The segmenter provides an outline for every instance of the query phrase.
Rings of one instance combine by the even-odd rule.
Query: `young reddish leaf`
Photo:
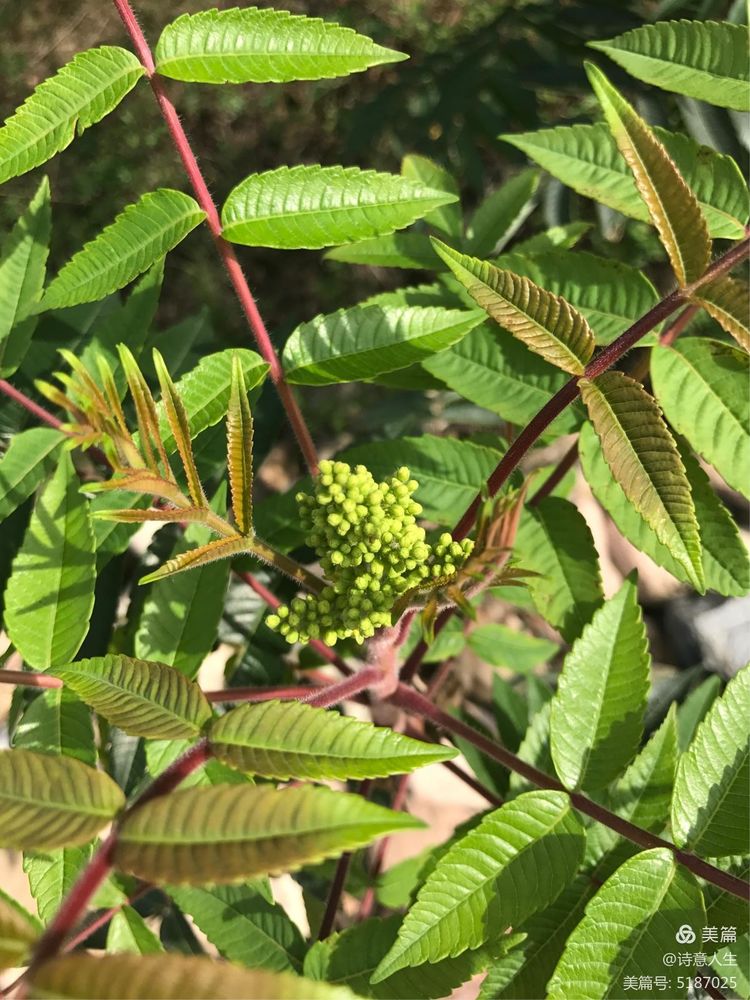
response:
[[[591,83],[622,154],[632,170],[637,187],[647,207],[669,257],[680,285],[686,286],[700,278],[710,263],[711,244],[705,219],[697,200],[664,148],[649,127],[596,66],[587,63],[586,69]]]
[[[750,353],[750,326],[748,320],[750,316],[750,300],[747,284],[729,277],[724,277],[700,287],[697,293],[692,297],[695,302],[700,304],[739,344],[746,352]]]
[[[658,539],[671,550],[674,557],[685,569],[694,586],[701,592],[705,590],[699,531],[689,483],[675,442],[663,419],[658,405],[639,383],[619,372],[609,371],[592,381],[582,379],[580,383],[581,394],[601,443],[602,453],[615,478],[632,504],[654,531]]]
[[[581,375],[594,350],[595,341],[586,319],[565,300],[559,296],[546,291],[526,278],[496,267],[488,262],[459,253],[437,240],[432,240],[435,250],[474,299],[490,316],[534,351],[553,364],[574,375]]]
[[[160,432],[156,405],[150,390],[135,359],[126,344],[119,344],[118,350],[122,366],[135,407],[141,445],[146,459],[146,465],[157,475],[165,475],[170,481],[174,480]],[[162,464],[160,471],[153,445]]]
[[[87,483],[84,490],[88,493],[104,493],[114,490],[144,494],[152,494],[163,498],[181,509],[187,510],[192,508],[190,500],[175,486],[161,477],[144,469],[119,475],[105,481]]]
[[[166,522],[206,523],[210,518],[210,511],[200,508],[189,507],[174,509],[139,509],[135,508],[107,509],[92,511],[91,516],[93,520],[112,521],[127,523]]]
[[[227,416],[227,460],[234,517],[241,534],[246,535],[252,532],[253,438],[253,429],[252,416],[246,393],[242,368],[239,358],[234,357],[232,363],[232,379],[229,406]]]
[[[191,498],[195,506],[208,507],[208,502],[203,489],[193,455],[188,419],[183,403],[178,394],[162,357],[158,350],[154,349],[153,354],[154,362],[161,389],[163,403],[172,432],[184,469]]]
[[[225,558],[229,558],[242,552],[252,551],[252,543],[243,535],[216,539],[206,544],[180,554],[168,560],[157,570],[143,577],[139,581],[141,585],[154,582],[168,576]]]

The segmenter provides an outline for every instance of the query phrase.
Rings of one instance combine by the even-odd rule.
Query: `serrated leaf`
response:
[[[593,335],[585,319],[565,300],[541,288],[528,279],[498,268],[488,262],[460,253],[433,239],[435,249],[475,300],[492,318],[546,360],[572,374],[581,375],[593,352],[595,344]]]
[[[636,185],[662,241],[680,285],[689,285],[703,275],[710,261],[711,244],[705,219],[696,198],[652,130],[598,68],[590,64],[586,68],[591,83],[620,150],[633,173]]]
[[[311,979],[349,987],[362,997],[371,997],[375,1000],[390,1000],[407,997],[411,1000],[430,1000],[447,996],[451,990],[465,982],[487,962],[487,955],[484,951],[467,953],[435,963],[400,970],[384,981],[374,985],[370,984],[370,975],[393,945],[401,919],[397,914],[384,920],[372,919],[315,943],[305,956],[304,973]]]
[[[78,847],[65,847],[48,852],[38,852],[24,851],[23,862],[23,869],[28,878],[30,891],[35,900],[40,918],[46,925],[53,918],[92,855],[91,843]]]
[[[551,776],[555,773],[550,751],[550,721],[551,701],[547,701],[534,715],[516,752],[520,759],[529,763],[544,773]],[[535,790],[536,786],[530,780],[513,771],[510,775],[508,799],[513,798],[524,792]]]
[[[550,173],[575,190],[631,218],[649,222],[648,209],[638,194],[631,171],[619,151],[614,138],[605,122],[592,125],[576,124],[514,135],[508,134],[501,138],[520,149]],[[686,136],[655,127],[653,131],[697,198],[712,237],[738,239],[744,235],[744,227],[750,212],[750,195],[741,171],[731,157],[722,155]]]
[[[297,702],[271,702],[241,705],[214,721],[208,731],[209,742],[217,757],[236,768],[258,775],[280,779],[332,779],[385,777],[391,774],[408,772],[418,767],[452,758],[456,753],[447,748],[418,741],[394,732],[387,727],[380,727]]]
[[[212,552],[213,561],[200,562],[200,556],[211,538],[210,530],[199,524],[191,524],[177,545],[175,551],[159,572],[169,573],[174,560],[190,561],[193,571],[170,576],[152,584],[142,610],[134,641],[135,656],[143,660],[153,660],[170,665],[189,677],[193,677],[214,643],[223,606],[230,566],[222,544],[232,539],[218,539],[219,549]]]
[[[250,7],[241,9],[209,10],[193,14],[184,14],[165,27],[155,49],[156,68],[161,75],[182,81],[215,84],[234,83],[278,83],[339,77],[362,71],[372,66],[401,61],[408,56],[376,44],[371,39],[343,26],[283,11]]]
[[[39,670],[72,659],[85,637],[93,608],[96,567],[93,535],[89,521],[86,499],[79,493],[77,479],[68,453],[62,456],[56,471],[39,496],[20,549],[14,560],[5,595],[5,627],[12,642],[27,662]]]
[[[115,853],[115,864],[125,871],[151,881],[193,884],[227,882],[291,870],[363,845],[382,835],[422,825],[411,817],[375,805],[359,797],[316,787],[294,787],[279,791],[269,786],[234,785],[182,790],[144,804],[124,819]]]
[[[458,197],[459,193],[457,181],[449,172],[427,157],[415,154],[409,154],[402,159],[401,174],[406,178],[421,183],[429,188],[450,193]],[[455,202],[432,211],[424,217],[424,221],[450,237],[461,238],[462,226],[461,206]]]
[[[750,299],[746,284],[729,277],[724,277],[708,284],[703,285],[693,299],[698,303],[732,336],[746,352],[750,352],[750,329],[748,317],[750,316]]]
[[[78,1000],[95,997],[99,1000],[135,1000],[147,996],[153,1000],[235,1000],[239,997],[261,997],[265,1000],[357,1000],[348,989],[310,982],[287,973],[277,973],[256,969],[246,969],[224,962],[217,962],[205,957],[178,955],[137,955],[131,954],[96,956],[77,953],[50,960],[36,970],[29,985],[29,994],[32,1000]]]
[[[750,586],[750,560],[734,519],[712,489],[708,477],[683,441],[678,439],[677,444],[690,486],[700,533],[702,563],[706,588],[727,596],[746,594]],[[582,428],[579,440],[579,451],[583,472],[595,496],[612,518],[619,531],[638,549],[683,582],[690,583],[691,579],[682,564],[675,559],[671,550],[660,541],[653,530],[629,501],[604,460],[594,429],[588,422]]]
[[[234,357],[232,363],[232,379],[227,416],[227,466],[231,489],[232,509],[236,523],[241,534],[251,533],[253,526],[252,510],[253,506],[253,429],[252,416],[247,398],[240,358]]]
[[[265,246],[284,249],[306,248],[315,249],[390,233],[405,227],[436,208],[455,202],[456,196],[398,176],[350,167],[312,165],[287,167],[249,176],[231,191],[222,209],[223,236],[231,242],[252,246]]]
[[[52,471],[64,438],[62,432],[49,428],[32,428],[13,436],[8,448],[0,460],[0,521],[4,520],[29,497]]]
[[[208,504],[193,455],[188,418],[184,403],[178,393],[160,353],[154,348],[153,353],[154,364],[161,390],[162,406],[167,418],[186,478],[191,499],[195,507],[206,508]]]
[[[135,55],[120,47],[102,46],[78,54],[55,74],[42,82],[0,130],[0,183],[32,169],[64,149],[87,128],[99,121],[115,108],[145,71]]]
[[[0,890],[0,969],[12,968],[23,965],[26,957],[39,934],[39,926],[30,915],[25,912],[21,906]]]
[[[576,246],[592,228],[591,223],[580,221],[552,227],[513,244],[513,255],[537,254],[557,249],[570,249]],[[505,255],[501,255],[497,262],[502,262]]]
[[[472,629],[468,637],[468,643],[477,656],[493,666],[503,666],[522,673],[526,673],[539,664],[552,658],[558,652],[559,646],[548,640],[538,638],[497,623],[491,622]]]
[[[566,656],[556,693],[552,700],[550,723],[551,753],[556,771],[564,785],[571,790],[602,788],[618,775],[635,754],[643,731],[643,718],[649,689],[650,665],[645,627],[638,603],[636,583],[628,578],[616,594],[598,610]]]
[[[424,361],[423,367],[464,398],[516,424],[525,425],[568,380],[568,376],[529,350],[524,344],[486,322],[479,326],[452,347]],[[574,431],[580,422],[580,416],[575,407],[569,407],[550,426],[550,433],[559,434]]]
[[[704,717],[714,701],[718,697],[723,686],[721,677],[713,673],[689,693],[677,710],[677,720],[678,742],[680,751],[687,750],[698,724]]]
[[[586,319],[594,335],[597,345],[608,345],[658,302],[657,292],[643,271],[616,261],[585,252],[552,251],[542,253],[522,254],[516,252],[505,254],[496,262],[518,275],[526,277],[544,289],[564,299]]]
[[[372,983],[380,982],[401,968],[439,960],[481,945],[492,935],[497,935],[553,901],[574,876],[583,855],[584,840],[582,828],[572,811],[567,795],[557,792],[541,791],[527,793],[487,815],[477,828],[458,841],[441,859],[421,889],[414,904],[405,917],[397,941],[372,975]]]
[[[584,918],[571,934],[548,988],[549,1000],[567,1000],[571,997],[602,998],[622,995],[624,976],[654,976],[654,969],[661,969],[664,953],[675,950],[675,934],[683,923],[697,929],[705,925],[705,912],[699,887],[692,874],[679,867],[669,849],[656,849],[644,852],[625,862],[587,905]],[[688,944],[679,944],[680,953],[693,951]],[[642,996],[649,995],[650,991],[639,991]]]
[[[0,751],[0,846],[19,849],[42,850],[85,843],[111,820],[124,803],[122,792],[108,776],[87,766],[72,758],[38,753],[28,750],[16,749]]]
[[[368,379],[383,373],[405,368],[455,344],[483,320],[481,312],[438,307],[358,306],[319,317],[298,327],[289,338],[283,351],[283,362],[287,379],[293,383],[319,385]]]
[[[91,714],[88,708],[72,691],[60,687],[40,692],[26,709],[18,723],[13,738],[13,747],[45,753],[60,754],[74,758],[91,767],[96,766],[97,756]]]
[[[184,913],[188,914],[224,958],[251,968],[261,968],[299,973],[306,945],[299,930],[281,907],[268,901],[259,888],[259,883],[246,883],[241,885],[217,886],[211,888],[178,886],[168,887],[167,891]]]
[[[468,441],[424,435],[418,438],[406,438],[375,442],[347,450],[336,457],[353,465],[364,463],[377,479],[385,478],[402,465],[409,467],[412,476],[419,484],[414,498],[423,506],[423,517],[443,525],[453,525],[477,494],[501,458],[501,453],[491,448]]]
[[[604,596],[598,558],[591,532],[583,516],[570,501],[557,497],[548,497],[533,508],[526,507],[522,515],[514,548],[519,564],[537,574],[528,578],[526,583],[538,612],[570,642],[577,638],[603,600]]]
[[[41,304],[43,309],[56,309],[99,299],[123,287],[181,242],[206,216],[192,197],[175,190],[162,188],[141,196],[138,201],[127,206],[100,234],[90,241],[68,261],[48,287]]]
[[[148,738],[195,738],[211,716],[211,708],[198,686],[170,666],[115,654],[82,660],[54,669],[56,674],[101,716],[128,734]]]
[[[524,171],[507,181],[498,189],[482,201],[469,222],[466,243],[466,250],[469,254],[482,258],[486,257],[495,252],[500,252],[521,226],[534,207],[534,196],[539,185],[540,175],[537,170],[530,169]]]
[[[50,192],[48,179],[44,176],[35,194],[4,241],[0,258],[0,377],[6,378],[18,368],[26,353],[37,322],[34,309],[42,294],[45,277],[51,227]]]
[[[678,20],[645,25],[607,40],[588,43],[591,47],[604,52],[634,77],[663,89],[705,101],[711,104],[743,111],[750,111],[750,79],[746,26],[726,22]]]
[[[679,761],[672,802],[672,828],[675,841],[678,845],[698,852],[702,855],[719,857],[745,853],[750,833],[750,802],[747,791],[750,780],[750,756],[747,739],[747,720],[750,714],[750,668],[745,667],[728,684],[723,695],[715,701],[698,727],[688,750]]]
[[[442,270],[442,262],[435,252],[429,238],[426,234],[415,232],[397,232],[366,239],[336,247],[326,252],[325,259],[346,263],[359,264],[374,267],[389,267],[409,269]]]
[[[710,464],[714,466],[731,487],[749,494],[746,471],[750,466],[750,398],[747,393],[750,360],[746,354],[730,345],[706,338],[690,337],[678,341],[671,347],[656,347],[651,353],[651,376],[655,394],[668,420]]]
[[[592,381],[583,379],[579,383],[582,397],[600,442],[603,456],[626,496],[663,544],[669,547],[674,557],[684,568],[694,586],[701,592],[705,589],[701,558],[700,539],[694,506],[684,466],[673,438],[663,420],[657,403],[638,382],[616,371],[608,371]]]
[[[106,944],[106,951],[111,954],[124,953],[131,953],[139,955],[163,953],[164,949],[159,939],[146,924],[144,919],[136,910],[129,906],[125,906],[112,917],[107,935]]]

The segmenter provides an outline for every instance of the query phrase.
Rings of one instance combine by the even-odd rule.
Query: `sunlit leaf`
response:
[[[232,382],[227,417],[227,465],[230,482],[233,514],[240,533],[247,534],[252,530],[253,482],[253,428],[252,417],[245,388],[240,358],[234,358],[232,366]]]
[[[69,145],[77,135],[112,111],[132,88],[145,70],[133,53],[119,47],[102,46],[78,54],[55,74],[44,80],[0,130],[0,184],[44,162]]]
[[[725,22],[678,20],[647,24],[605,41],[590,42],[591,47],[604,52],[634,77],[668,91],[672,91],[716,105],[750,112],[750,72],[747,47],[747,33],[744,25]]]
[[[86,635],[93,607],[96,570],[93,535],[89,520],[86,501],[79,491],[77,479],[68,453],[62,456],[56,471],[39,496],[20,549],[13,562],[11,576],[5,594],[5,626],[12,642],[28,663],[41,669],[70,660],[78,650]]]
[[[101,828],[108,824],[125,802],[120,789],[107,775],[68,757],[37,753],[29,750],[16,749],[9,751],[0,751],[0,846],[19,849],[44,850],[65,845],[74,846],[90,840]]]
[[[372,40],[348,28],[316,18],[304,17],[284,11],[251,7],[203,11],[193,14],[183,14],[164,28],[155,50],[156,69],[161,75],[184,81],[213,84],[232,83],[279,83],[300,80],[315,80],[349,75],[383,63],[397,62],[407,58],[404,54],[375,44]]]
[[[559,647],[548,640],[538,638],[497,623],[491,622],[472,629],[468,637],[468,643],[472,650],[485,662],[495,666],[504,666],[518,672],[525,673],[537,665],[548,660],[558,652]]]
[[[29,889],[36,902],[39,917],[46,924],[54,917],[92,855],[92,847],[90,843],[75,847],[64,847],[44,852],[24,851],[23,860],[23,869],[28,879]]]
[[[523,171],[503,184],[480,203],[469,223],[466,244],[466,249],[469,254],[482,258],[499,251],[507,244],[526,219],[534,207],[534,196],[539,185],[540,176],[539,171],[531,169]]]
[[[46,309],[60,308],[101,298],[123,287],[181,242],[204,218],[204,213],[193,198],[178,191],[164,188],[142,195],[138,201],[127,206],[114,221],[70,259],[47,288],[41,306]]]
[[[638,382],[616,371],[609,371],[592,381],[582,379],[580,383],[581,394],[601,444],[602,454],[626,496],[653,530],[660,542],[670,548],[675,559],[681,563],[697,590],[705,590],[701,558],[700,539],[694,506],[685,470],[674,440],[663,420],[657,403]]]
[[[112,954],[121,953],[132,953],[138,955],[163,953],[164,949],[159,939],[146,924],[144,919],[136,910],[129,906],[124,906],[112,917],[107,935],[106,946],[107,952]]]
[[[345,263],[358,264],[374,267],[390,267],[408,269],[443,270],[442,262],[434,251],[429,238],[425,233],[413,232],[398,232],[370,238],[336,247],[326,252],[326,259]]]
[[[0,459],[0,521],[4,520],[32,494],[54,468],[64,437],[62,433],[51,428],[33,428],[14,435],[6,451]]]
[[[459,196],[457,181],[449,172],[427,157],[415,154],[409,154],[403,158],[401,166],[401,176],[421,183],[430,188]],[[441,207],[424,216],[424,221],[451,237],[460,238],[462,231],[461,207],[457,202]]]
[[[17,725],[13,737],[13,747],[46,753],[59,754],[74,758],[91,767],[96,766],[97,753],[90,709],[76,695],[72,689],[60,687],[40,692],[27,707]]]
[[[746,352],[750,352],[750,298],[746,283],[728,277],[725,277],[702,286],[694,298],[726,331],[732,335]]]
[[[116,866],[150,881],[198,884],[224,882],[287,871],[363,845],[380,836],[422,825],[412,817],[377,806],[359,797],[330,791],[321,787],[295,787],[279,791],[269,786],[238,785],[188,789],[146,803],[124,819],[115,853]]]
[[[310,165],[287,167],[249,176],[231,191],[222,209],[223,234],[230,242],[253,246],[315,249],[389,233],[404,227],[433,210],[458,200],[455,195],[439,191],[399,176],[351,167]]]
[[[0,969],[10,968],[22,965],[31,947],[39,934],[39,925],[20,905],[0,890]]]
[[[193,505],[200,507],[208,507],[208,502],[203,489],[193,454],[188,417],[184,404],[177,391],[160,353],[155,348],[153,352],[154,363],[161,389],[162,403],[182,464]]]
[[[672,827],[675,843],[706,856],[725,856],[745,853],[750,832],[750,802],[747,791],[750,780],[750,754],[747,738],[747,720],[750,715],[750,668],[745,667],[729,683],[723,695],[715,701],[698,727],[688,750],[679,761],[672,802]]]

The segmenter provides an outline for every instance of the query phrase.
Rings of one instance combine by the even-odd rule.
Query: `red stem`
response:
[[[333,682],[329,682],[325,685],[309,685],[270,687],[244,687],[230,688],[213,691],[204,691],[203,693],[209,702],[215,703],[234,702],[262,702],[272,700],[303,700],[307,698],[315,687],[331,686]]]
[[[644,849],[665,848],[671,851],[678,862],[698,876],[741,899],[750,901],[750,885],[743,881],[618,816],[579,793],[569,791],[555,778],[539,770],[466,724],[444,712],[412,688],[400,683],[397,692],[390,698],[391,702],[406,711],[412,712],[465,739],[488,756],[510,770],[521,775],[540,788],[565,792],[576,809]]]
[[[75,949],[87,940],[98,930],[105,925],[126,906],[130,906],[152,890],[154,886],[150,883],[145,883],[133,895],[123,902],[106,910],[89,923],[65,943],[62,951],[67,953]]]
[[[353,856],[351,852],[345,852],[339,858],[330,888],[325,910],[323,915],[318,933],[318,940],[323,940],[329,936],[333,929]],[[363,797],[368,798],[371,792],[373,784],[372,779],[366,779],[360,783],[359,792]]]
[[[223,238],[220,216],[174,105],[166,93],[162,79],[156,72],[151,50],[128,0],[114,0],[114,4],[132,41],[138,56],[145,69],[152,90],[200,206],[206,214],[206,221],[220,256],[262,357],[269,364],[270,376],[279,395],[309,470],[314,475],[318,468],[317,452],[308,428],[290,387],[286,382],[281,364],[232,245]]]
[[[553,470],[539,488],[529,502],[528,506],[533,507],[537,506],[541,501],[551,494],[567,473],[575,464],[578,456],[578,441],[576,439]]]
[[[496,807],[503,806],[503,799],[498,796],[479,782],[472,776],[459,767],[452,760],[442,761],[443,766],[463,782],[487,800],[491,804]]]
[[[62,421],[55,417],[52,413],[41,406],[6,380],[0,378],[0,392],[7,396],[43,422],[56,429],[60,428]]]
[[[384,837],[378,843],[375,849],[369,874],[370,884],[364,892],[360,906],[358,917],[359,922],[365,920],[371,915],[375,901],[375,884],[383,868],[387,846],[391,837]],[[408,792],[409,774],[405,774],[400,777],[398,785],[392,801],[391,808],[396,811],[403,810]]]
[[[41,673],[34,673],[25,671],[0,669],[0,683],[49,689],[54,688],[63,687],[63,682],[61,679],[54,676]]]
[[[363,667],[359,672],[308,696],[302,699],[308,705],[320,708],[327,708],[344,700],[352,698],[377,684],[382,678],[382,672],[376,667]]]

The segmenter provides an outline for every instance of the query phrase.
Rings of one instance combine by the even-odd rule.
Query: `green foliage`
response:
[[[64,437],[59,431],[47,428],[34,428],[14,436],[7,450],[0,460],[0,519],[4,520],[31,496],[52,471],[53,464],[58,457]]]
[[[139,955],[160,953],[164,950],[158,938],[148,927],[138,912],[129,906],[125,906],[114,916],[108,929],[106,946],[109,953],[133,953]]]
[[[31,916],[25,912],[21,906],[0,890],[0,969],[10,968],[23,965],[31,947],[37,937],[39,928],[37,924]]]

